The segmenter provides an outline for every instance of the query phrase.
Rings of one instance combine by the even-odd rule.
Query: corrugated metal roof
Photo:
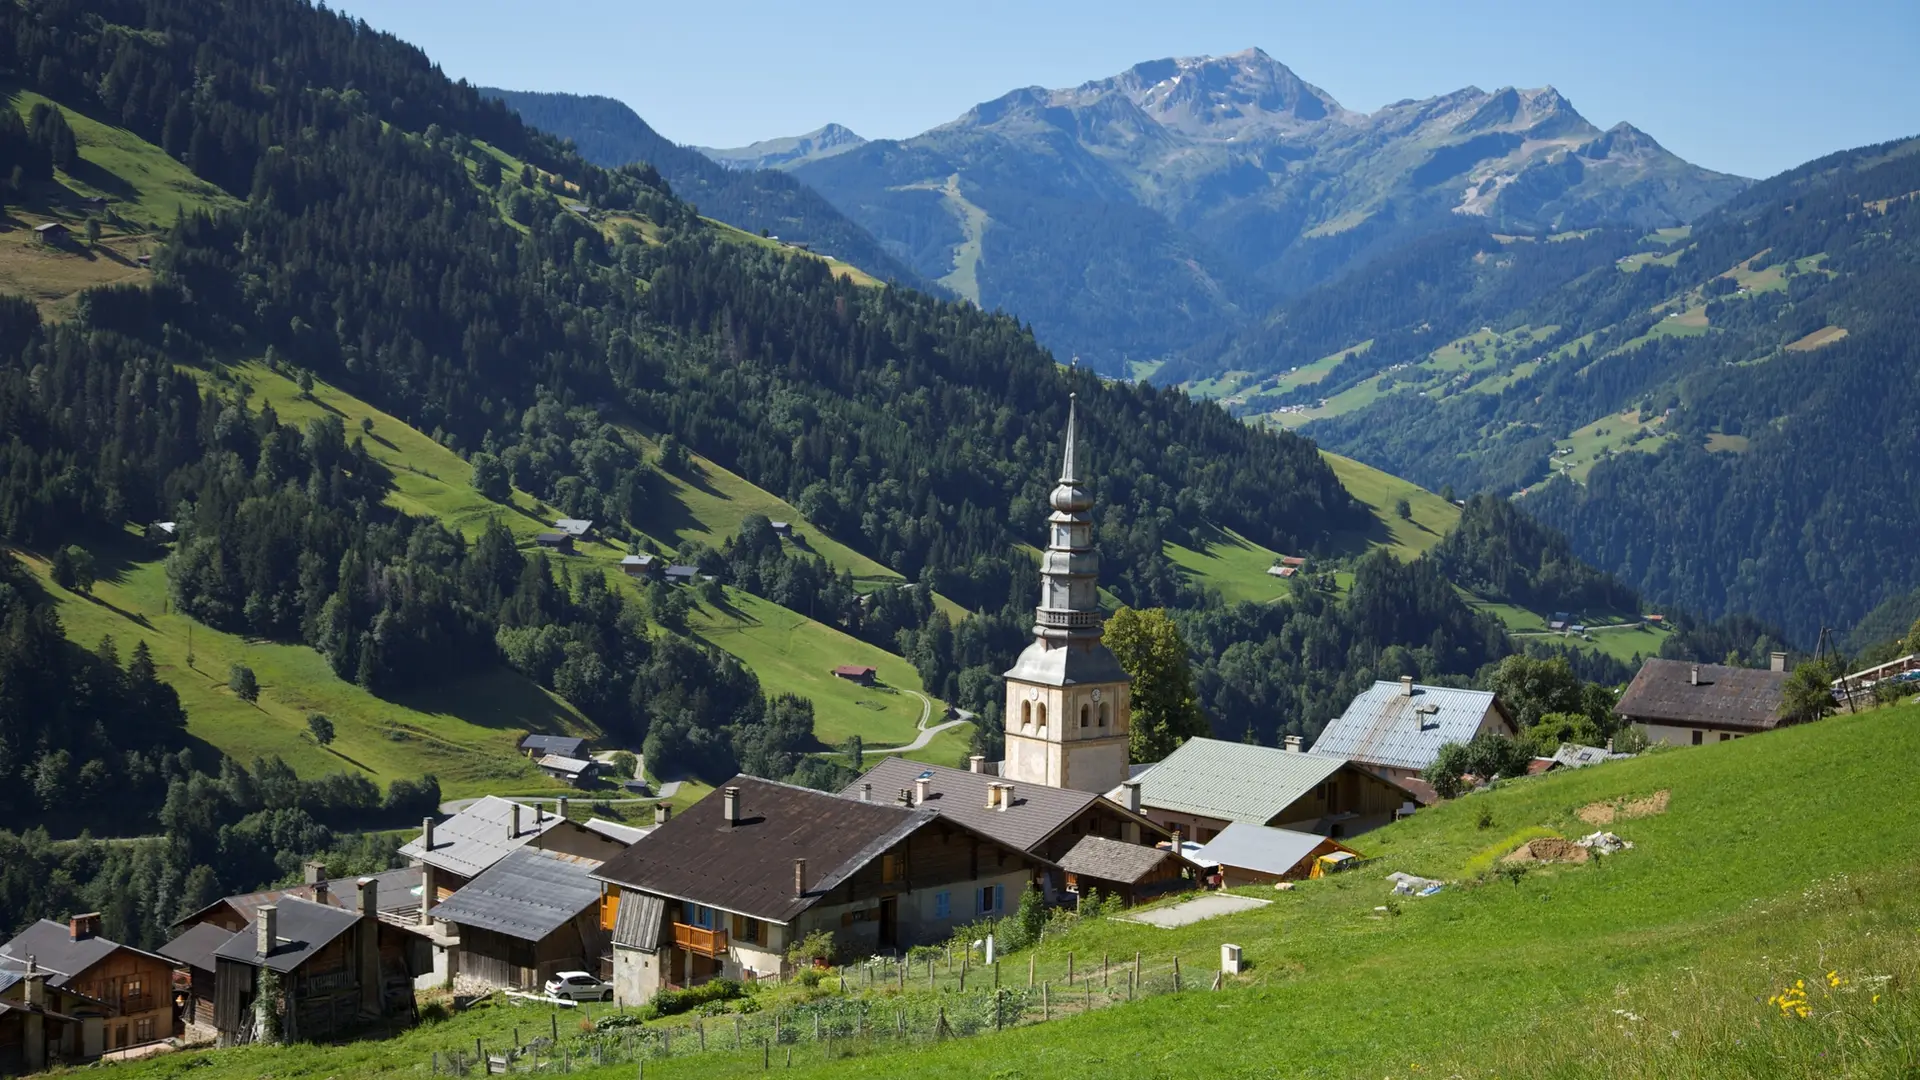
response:
[[[1131,884],[1137,882],[1164,862],[1178,857],[1171,850],[1125,842],[1101,836],[1085,836],[1058,860],[1063,871],[1100,880]]]
[[[1700,663],[1698,684],[1693,681],[1693,664],[1681,660],[1647,659],[1617,704],[1614,712],[1630,720],[1672,723],[1749,732],[1770,730],[1776,726],[1787,673]]]
[[[248,964],[255,967],[265,966],[283,974],[291,971],[358,922],[359,916],[341,909],[296,898],[285,898],[276,904],[275,942],[271,955],[263,960],[257,951],[257,932],[253,921],[214,951],[216,957]]]
[[[1378,681],[1350,703],[1343,715],[1331,721],[1313,745],[1313,752],[1340,756],[1367,764],[1421,771],[1433,762],[1442,745],[1471,740],[1489,709],[1495,707],[1494,693],[1415,684],[1410,696],[1401,682]]]
[[[533,848],[522,848],[511,853],[433,908],[433,916],[441,921],[493,931],[527,941],[540,941],[600,901],[601,887],[590,875],[602,864],[596,861]]]
[[[644,950],[650,952],[656,951],[661,943],[661,933],[666,901],[659,897],[643,893],[622,891],[612,939],[616,945]]]
[[[564,820],[537,806],[525,806],[494,796],[488,796],[435,826],[434,847],[430,852],[423,848],[418,837],[401,848],[398,854],[468,878],[474,877]],[[519,832],[511,834],[512,813],[515,806],[519,808]]]
[[[1195,858],[1228,867],[1280,875],[1290,872],[1329,838],[1321,835],[1235,821],[1197,852]]]
[[[1094,805],[1102,797],[1096,793],[1029,784],[1015,785],[1013,801],[1005,811],[986,808],[990,784],[1003,783],[997,776],[887,757],[842,791],[843,795],[857,799],[863,784],[871,784],[874,802],[894,803],[899,789],[914,789],[917,776],[930,773],[929,799],[922,805],[988,836],[1028,852]],[[1108,809],[1119,814],[1127,813],[1121,805],[1109,803]],[[1147,828],[1159,831],[1153,823],[1142,818]]]
[[[1345,758],[1194,737],[1139,778],[1142,806],[1226,820],[1264,824],[1347,764]]]

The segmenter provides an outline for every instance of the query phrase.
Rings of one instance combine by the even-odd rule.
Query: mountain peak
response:
[[[1293,71],[1256,46],[1227,55],[1168,58],[1141,63],[1116,76],[1083,84],[1078,96],[1121,93],[1161,125],[1194,137],[1234,138],[1242,129],[1299,126],[1345,115],[1345,110],[1330,95],[1299,78]]]
[[[718,163],[734,169],[785,168],[841,153],[863,145],[868,141],[841,124],[830,122],[821,127],[802,135],[761,140],[744,147],[732,148],[695,147],[703,154]]]

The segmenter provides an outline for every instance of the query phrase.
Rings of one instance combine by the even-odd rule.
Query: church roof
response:
[[[1034,641],[1020,654],[1014,666],[1005,673],[1006,678],[1021,682],[1057,687],[1093,684],[1129,683],[1130,678],[1111,651],[1101,643],[1089,648],[1067,645],[1048,648],[1044,642]]]

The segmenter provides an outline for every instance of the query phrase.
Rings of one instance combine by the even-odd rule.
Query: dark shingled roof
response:
[[[1787,673],[1700,663],[1698,686],[1691,680],[1692,663],[1678,660],[1647,659],[1616,706],[1615,713],[1632,721],[1662,723],[1746,732],[1769,731],[1779,723],[1778,714]]]
[[[705,797],[605,864],[593,876],[622,886],[781,923],[789,922],[859,869],[938,816],[931,810],[909,809],[888,803],[869,803],[741,774],[722,785],[739,788],[739,824],[727,829],[722,794]],[[802,897],[794,897],[792,864],[795,858],[807,859],[807,891]]]
[[[433,917],[445,922],[488,930],[526,941],[540,941],[598,903],[602,889],[590,875],[600,865],[597,861],[526,847],[514,851],[433,908]]]
[[[569,758],[580,758],[585,756],[584,751],[587,739],[577,737],[539,734],[529,734],[520,740],[519,746],[522,751],[531,750],[541,755],[554,754]]]
[[[246,920],[251,920],[254,912],[260,905],[293,898],[318,902],[313,884],[299,884],[280,889],[264,890],[222,898],[176,921],[174,927],[200,920],[218,907],[227,906]],[[370,875],[377,883],[377,907],[385,913],[417,909],[424,875],[419,867],[404,867]],[[328,879],[325,904],[357,913],[359,903],[358,888],[359,877]]]
[[[215,953],[230,941],[234,933],[212,923],[198,923],[159,948],[160,955],[185,966],[209,972],[216,971]]]
[[[1060,867],[1069,873],[1101,880],[1130,884],[1138,882],[1167,859],[1179,859],[1170,850],[1134,844],[1099,836],[1085,836],[1060,859]]]
[[[265,966],[283,974],[292,971],[359,921],[359,916],[341,909],[296,898],[285,898],[276,905],[275,943],[270,956],[263,959],[257,951],[257,931],[253,921],[215,950],[215,957],[240,962],[255,967]]]
[[[23,967],[29,957],[33,958],[40,969],[48,973],[47,985],[63,989],[70,980],[122,948],[143,955],[154,955],[99,936],[90,937],[77,941],[72,939],[69,924],[40,919],[0,947],[0,959],[7,961],[9,967]]]
[[[923,773],[931,773],[930,795],[924,806],[1018,850],[1030,851],[1104,797],[1096,793],[1055,788],[1036,784],[1016,785],[1012,804],[1004,811],[986,808],[989,785],[1003,780],[996,776],[887,757],[841,793],[857,799],[862,785],[871,783],[874,801],[893,803],[899,789],[913,789],[915,779]],[[1144,818],[1137,818],[1151,835],[1165,835],[1165,831]],[[1131,817],[1123,807],[1108,800],[1108,810]]]

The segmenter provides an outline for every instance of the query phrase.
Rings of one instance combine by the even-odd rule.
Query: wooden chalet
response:
[[[40,998],[42,1014],[49,1009],[79,1021],[98,1020],[98,1044],[87,1042],[84,1026],[64,1033],[75,1039],[58,1052],[65,1059],[84,1060],[166,1039],[173,1035],[172,964],[164,957],[101,937],[99,913],[72,915],[65,924],[40,919],[0,947],[0,974],[42,980],[48,995]],[[29,988],[22,986],[21,1004]]]
[[[1067,893],[1081,899],[1096,895],[1116,897],[1127,907],[1175,892],[1195,887],[1192,863],[1170,847],[1151,847],[1093,835],[1084,836],[1059,859]]]
[[[839,665],[832,670],[832,674],[839,678],[856,683],[863,686],[874,686],[877,681],[877,669],[871,666],[863,665]]]
[[[601,866],[600,861],[525,846],[513,852],[454,893],[434,910],[434,918],[459,928],[456,965],[461,976],[493,986],[537,992],[558,971],[600,970],[603,956],[607,956],[608,934],[600,919],[601,887],[590,875]],[[601,976],[611,978],[610,962]]]

